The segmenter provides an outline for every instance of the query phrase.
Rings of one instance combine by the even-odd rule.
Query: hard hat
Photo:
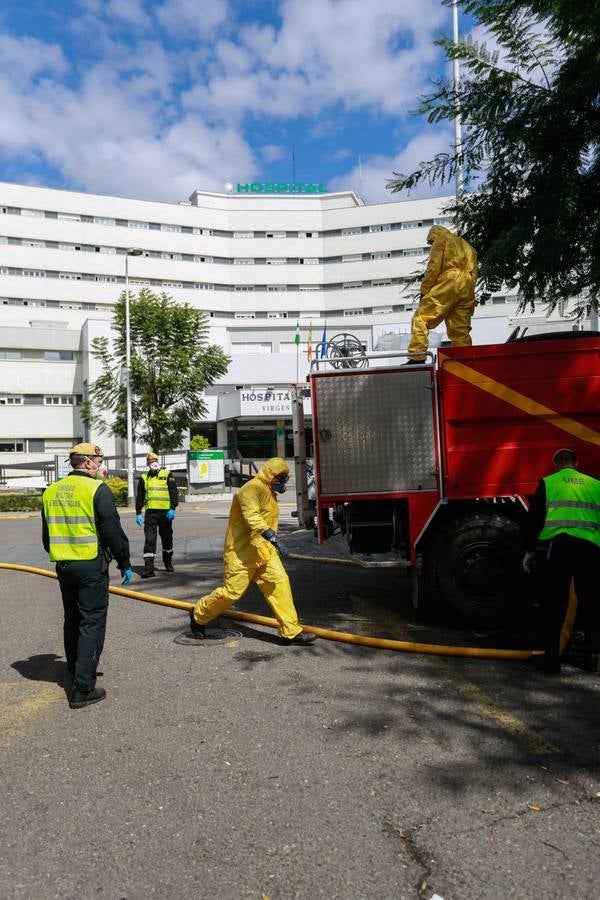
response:
[[[69,452],[69,456],[77,455],[86,456],[105,456],[102,450],[99,446],[92,443],[83,442],[75,445]]]
[[[147,453],[147,458],[146,456],[147,461],[158,461],[159,459],[158,455],[151,451]]]

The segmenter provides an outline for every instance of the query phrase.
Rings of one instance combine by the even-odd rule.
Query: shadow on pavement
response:
[[[57,655],[53,654],[39,654],[31,656],[24,660],[18,660],[10,664],[22,677],[29,680],[55,683],[65,688],[69,685],[71,680],[66,661]]]

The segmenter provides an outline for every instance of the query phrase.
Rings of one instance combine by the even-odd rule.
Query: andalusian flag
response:
[[[297,347],[298,348],[300,344],[300,332],[299,323],[298,320],[296,326],[295,339],[295,343]]]
[[[307,360],[308,358],[309,363],[311,362],[313,353],[312,340],[312,323],[310,323],[308,331]]]

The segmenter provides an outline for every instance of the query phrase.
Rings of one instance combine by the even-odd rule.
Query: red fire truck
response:
[[[309,528],[314,514],[320,543],[339,530],[346,536],[350,552],[362,555],[390,554],[412,571],[427,601],[442,609],[452,610],[471,622],[497,623],[522,603],[527,582],[520,566],[524,551],[523,527],[529,500],[541,477],[552,472],[552,455],[560,446],[575,449],[583,471],[600,479],[600,335],[582,336],[582,332],[557,335],[548,340],[519,340],[499,345],[476,346],[439,350],[438,358],[419,365],[401,365],[402,360],[365,359],[366,368],[331,368],[324,359],[314,366],[309,377],[317,493],[316,510],[308,509],[305,490],[299,489],[299,518]]]

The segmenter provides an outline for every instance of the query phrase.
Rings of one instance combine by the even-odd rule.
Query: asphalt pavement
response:
[[[225,640],[186,644],[186,613],[112,596],[100,682],[109,692],[106,701],[84,710],[70,710],[66,701],[66,667],[62,653],[62,610],[56,581],[22,573],[0,571],[2,623],[0,674],[0,884],[5,898],[238,898],[366,898],[571,898],[595,898],[600,844],[600,677],[565,665],[561,677],[544,676],[521,662],[448,658],[370,649],[321,639],[311,648],[281,646],[273,629],[221,618]],[[287,564],[301,622],[311,625],[402,640],[484,646],[527,646],[533,636],[529,621],[509,630],[485,633],[433,621],[411,607],[409,581],[397,570],[372,570],[294,560]],[[182,508],[175,521],[175,574],[160,573],[152,581],[135,580],[133,588],[191,601],[219,584],[228,502],[214,502],[195,509]],[[52,568],[41,548],[38,516],[0,519],[1,561]],[[310,534],[299,532],[288,505],[282,505],[282,529],[295,552],[319,556]],[[142,568],[142,534],[130,512],[123,515],[138,574]],[[269,615],[261,595],[252,587],[237,608]]]

